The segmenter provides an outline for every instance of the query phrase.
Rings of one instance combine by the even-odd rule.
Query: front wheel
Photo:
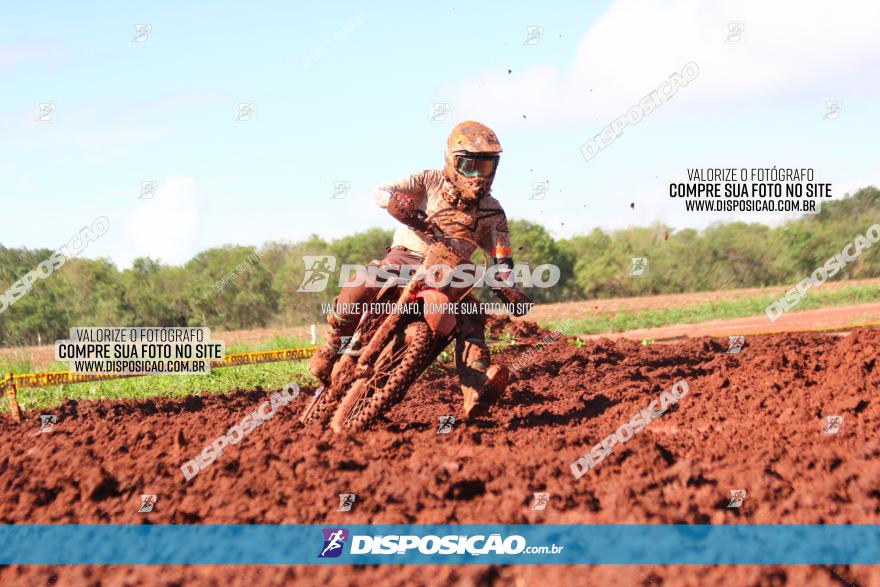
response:
[[[314,396],[300,417],[300,422],[307,426],[316,426],[325,427],[328,423],[344,392],[347,387],[347,381],[351,379],[350,374],[356,366],[356,361],[347,355],[343,355],[338,361],[334,368],[330,386],[319,388],[319,395]]]
[[[433,347],[433,337],[429,327],[424,321],[417,321],[407,325],[402,341],[399,336],[391,340],[381,352],[370,375],[356,380],[340,403],[331,421],[331,428],[337,433],[343,430],[358,431],[367,428],[375,418],[392,405],[400,401],[409,387],[419,375]]]

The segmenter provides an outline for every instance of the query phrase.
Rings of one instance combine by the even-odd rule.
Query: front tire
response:
[[[323,428],[328,424],[346,388],[346,380],[350,380],[349,372],[356,366],[356,362],[348,356],[342,356],[334,370],[331,385],[324,388],[318,397],[313,397],[301,416],[300,421],[307,426],[319,426]]]
[[[396,337],[388,343],[380,355],[371,375],[367,378],[361,378],[352,385],[340,403],[331,421],[331,428],[338,433],[344,430],[353,431],[363,430],[370,426],[376,418],[392,405],[402,400],[406,392],[421,372],[433,346],[433,335],[428,325],[422,321],[416,321],[406,326],[402,343]],[[398,362],[394,360],[401,354]]]

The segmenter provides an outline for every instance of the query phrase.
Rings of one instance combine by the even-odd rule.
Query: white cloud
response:
[[[831,3],[809,0],[718,2],[708,3],[697,0],[616,0],[580,39],[572,65],[564,69],[554,65],[535,66],[513,75],[490,72],[442,89],[437,95],[448,95],[459,113],[467,117],[490,118],[496,123],[518,119],[527,113],[529,120],[556,123],[616,117],[689,62],[697,62],[701,71],[699,80],[677,95],[674,102],[680,106],[776,95],[798,95],[810,91],[845,96],[849,91],[876,92],[880,87],[876,72],[880,62],[880,35],[876,35],[876,23],[880,18],[880,2],[850,0]],[[745,32],[740,43],[727,42],[728,23],[743,22]]]
[[[159,257],[163,262],[178,264],[187,261],[194,252],[200,227],[200,211],[195,181],[188,177],[169,177],[159,183],[157,192],[152,199],[138,200],[135,210],[125,226],[126,238],[133,247],[137,256]]]

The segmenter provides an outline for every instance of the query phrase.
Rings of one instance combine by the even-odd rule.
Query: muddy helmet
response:
[[[474,121],[464,121],[455,126],[449,136],[446,147],[444,173],[447,180],[447,189],[443,196],[454,206],[462,209],[473,205],[491,192],[491,188],[502,150],[496,135],[489,127]]]

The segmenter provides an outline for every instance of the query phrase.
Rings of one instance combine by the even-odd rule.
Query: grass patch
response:
[[[758,297],[724,301],[716,301],[675,308],[642,311],[633,313],[622,311],[613,316],[599,316],[582,319],[572,318],[573,325],[563,333],[567,335],[581,335],[610,333],[645,328],[651,328],[677,324],[699,323],[712,320],[721,320],[763,315],[765,308],[780,296],[767,295]],[[803,298],[794,311],[800,311],[828,307],[869,303],[880,301],[880,289],[876,286],[853,286],[831,291],[813,291]],[[541,322],[541,326],[552,330],[560,328],[564,320],[560,319],[548,322]]]

